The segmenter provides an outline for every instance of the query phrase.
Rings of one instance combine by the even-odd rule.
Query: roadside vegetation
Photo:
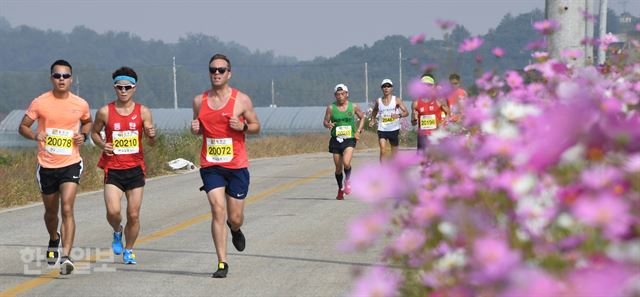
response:
[[[18,150],[0,149],[0,179],[2,183],[0,190],[0,208],[14,207],[42,200],[35,180],[36,154],[36,147]],[[175,173],[166,163],[177,158],[181,158],[191,161],[198,166],[201,143],[201,138],[186,133],[181,135],[160,135],[155,146],[144,145],[144,150],[147,169],[147,178]],[[329,138],[327,133],[286,136],[250,137],[247,144],[248,155],[250,159],[319,152],[326,152]],[[101,189],[103,185],[103,172],[97,165],[101,152],[96,146],[86,145],[81,148],[84,165],[79,189],[79,193]],[[378,149],[377,138],[375,131],[366,131],[357,145],[357,150]],[[415,145],[415,135],[404,134],[403,145]],[[328,165],[331,157],[327,152]],[[406,140],[410,138],[413,142]]]

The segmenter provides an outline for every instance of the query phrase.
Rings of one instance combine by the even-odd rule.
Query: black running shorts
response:
[[[355,148],[356,146],[356,142],[357,142],[355,138],[350,138],[342,139],[342,142],[339,142],[337,138],[332,136],[329,142],[329,152],[334,154],[338,154],[342,155],[343,154],[345,149],[349,147],[351,147]]]
[[[105,178],[104,183],[114,185],[120,189],[121,191],[125,191],[145,186],[145,175],[143,170],[141,166],[137,166],[132,168],[126,169],[105,169]]]
[[[83,166],[83,161],[61,168],[46,168],[42,167],[38,164],[36,172],[36,177],[41,193],[48,195],[58,192],[61,184],[68,182],[72,182],[79,184]]]
[[[399,130],[394,130],[396,131],[379,131],[377,132],[379,140],[380,139],[387,139],[392,146],[398,146],[399,144]]]

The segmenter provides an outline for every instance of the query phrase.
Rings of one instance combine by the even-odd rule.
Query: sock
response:
[[[346,179],[350,179],[351,169],[353,168],[349,167],[348,170],[346,167],[344,170],[345,176],[346,174]]]
[[[341,173],[336,173],[335,176],[339,189],[343,188],[342,187],[343,174]]]

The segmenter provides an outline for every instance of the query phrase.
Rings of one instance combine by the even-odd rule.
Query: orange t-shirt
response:
[[[80,162],[81,158],[79,153],[79,149],[73,142],[72,138],[74,134],[79,132],[80,120],[89,120],[91,116],[88,103],[83,99],[71,93],[66,99],[61,99],[54,97],[53,92],[49,91],[41,95],[33,100],[26,112],[26,116],[38,122],[37,132],[45,131],[47,134],[47,138],[45,142],[38,142],[38,163],[45,168],[60,168]]]

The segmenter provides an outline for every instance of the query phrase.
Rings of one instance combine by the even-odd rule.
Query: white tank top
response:
[[[400,129],[400,122],[399,118],[395,119],[390,115],[395,114],[401,114],[400,108],[397,105],[396,100],[396,96],[392,96],[392,97],[388,105],[383,104],[382,98],[378,98],[378,109],[379,111],[377,116],[378,124],[378,131],[394,131]]]

